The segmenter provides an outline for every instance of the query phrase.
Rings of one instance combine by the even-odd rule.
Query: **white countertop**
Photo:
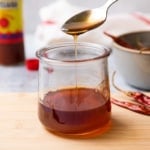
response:
[[[38,72],[36,71],[28,71],[24,65],[19,65],[21,66],[6,67],[0,66],[0,73],[1,71],[0,80],[0,92],[32,92],[37,91],[38,81]]]

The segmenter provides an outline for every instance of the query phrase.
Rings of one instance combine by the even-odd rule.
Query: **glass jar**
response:
[[[110,93],[108,73],[108,68],[107,59],[110,54],[111,50],[97,44],[80,42],[78,43],[63,43],[55,44],[37,51],[36,55],[40,59],[39,78],[39,96],[38,115],[40,120],[44,127],[50,131],[59,135],[65,136],[76,137],[89,137],[97,135],[107,130],[110,125],[111,112]]]

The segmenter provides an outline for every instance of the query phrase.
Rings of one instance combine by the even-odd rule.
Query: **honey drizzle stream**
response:
[[[75,49],[75,59],[77,62],[78,56],[77,43],[78,39],[78,35],[73,35],[75,46],[74,51]],[[76,88],[77,90],[78,82],[77,84],[78,79],[77,74],[77,65],[75,65],[75,76],[76,84]]]
[[[77,96],[79,95],[78,90],[78,74],[77,67],[77,63],[75,63],[75,80],[76,94],[76,100],[77,102],[79,97]],[[76,35],[73,35],[74,42],[75,46],[74,50],[75,52],[75,59],[77,62],[78,56],[77,43],[78,39],[78,35],[74,34]],[[75,105],[76,103],[76,110],[78,110],[78,106],[76,101]]]

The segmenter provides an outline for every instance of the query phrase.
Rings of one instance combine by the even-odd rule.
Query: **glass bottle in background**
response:
[[[23,27],[22,8],[22,0],[0,0],[0,64],[3,65],[16,65],[23,62],[24,60],[24,46],[23,31]]]

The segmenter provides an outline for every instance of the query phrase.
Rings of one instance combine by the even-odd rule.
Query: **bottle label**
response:
[[[23,40],[23,34],[22,15],[22,0],[0,0],[0,43],[3,44],[13,43],[22,42]]]

